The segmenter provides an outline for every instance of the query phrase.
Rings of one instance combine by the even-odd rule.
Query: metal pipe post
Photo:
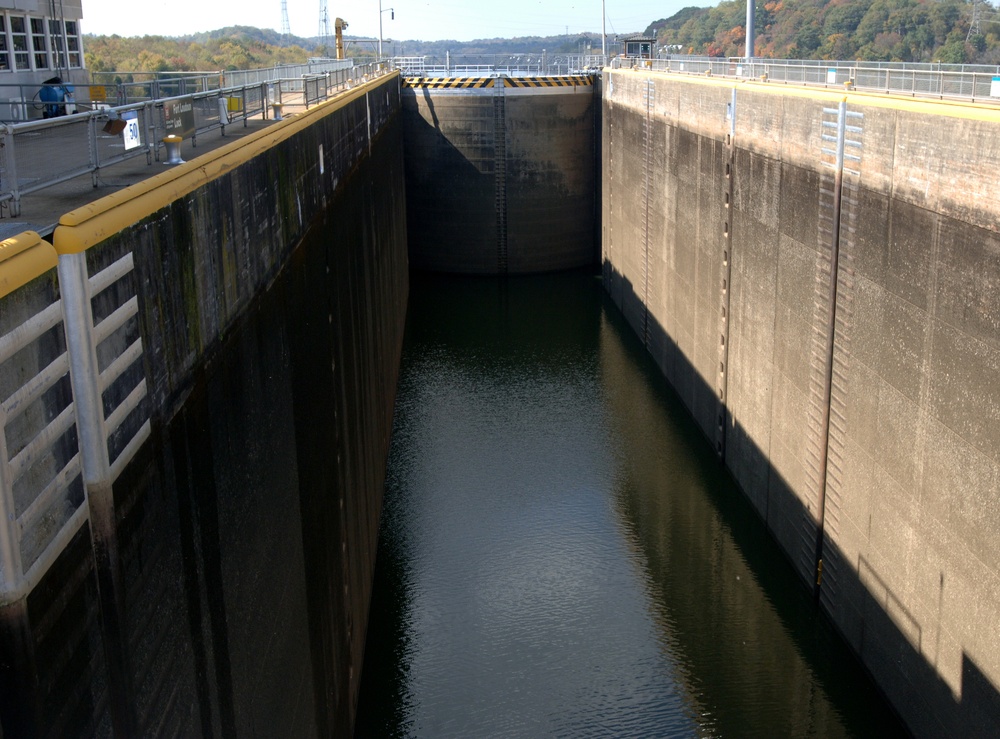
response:
[[[78,439],[83,465],[83,479],[87,485],[109,483],[110,463],[107,449],[105,423],[99,380],[100,376],[94,338],[90,285],[87,270],[85,253],[60,255],[58,269],[67,345],[70,362],[70,376],[76,410]]]

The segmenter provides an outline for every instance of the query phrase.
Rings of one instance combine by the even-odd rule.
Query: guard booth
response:
[[[619,38],[624,45],[624,53],[625,57],[629,58],[652,59],[656,41],[655,37],[651,37],[640,34],[633,34]]]

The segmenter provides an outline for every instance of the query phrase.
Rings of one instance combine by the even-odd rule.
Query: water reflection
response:
[[[812,610],[810,601],[756,518],[715,463],[701,438],[602,297],[599,281],[587,274],[504,280],[415,277],[413,281],[356,735],[362,736],[846,736],[900,731],[842,646]]]

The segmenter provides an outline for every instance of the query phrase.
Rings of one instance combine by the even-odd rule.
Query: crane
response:
[[[337,17],[335,20],[335,31],[336,53],[336,59],[344,59],[343,30],[348,27],[348,23],[341,18]]]

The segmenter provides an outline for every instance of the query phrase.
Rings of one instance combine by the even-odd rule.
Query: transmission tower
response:
[[[290,27],[287,4],[287,0],[281,0],[281,33],[284,35],[290,35]]]
[[[969,30],[967,34],[966,42],[969,42],[972,36],[981,34],[979,4],[976,0],[972,0],[972,15]]]
[[[319,13],[318,36],[320,37],[321,43],[326,44],[330,35],[330,25],[327,7],[327,0],[320,0]]]

